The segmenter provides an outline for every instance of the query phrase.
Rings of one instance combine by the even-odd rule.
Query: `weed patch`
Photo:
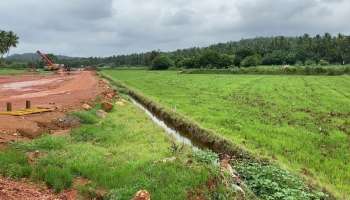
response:
[[[3,151],[5,152],[0,152],[0,174],[6,177],[14,178],[18,178],[27,177],[31,174],[31,168],[28,163],[26,155],[24,153],[16,151],[10,149],[8,150]]]
[[[262,199],[271,200],[298,199],[310,200],[317,199],[327,199],[327,195],[321,192],[313,192],[301,179],[294,175],[275,166],[269,164],[253,163],[239,163],[234,166],[247,184],[250,189],[258,196]]]

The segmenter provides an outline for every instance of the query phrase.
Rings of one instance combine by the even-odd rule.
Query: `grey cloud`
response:
[[[13,30],[20,35],[20,44],[12,53],[32,52],[39,48],[52,53],[80,56],[106,56],[110,55],[146,51],[155,49],[170,50],[194,46],[204,46],[212,43],[264,35],[294,35],[306,33],[321,33],[328,32],[335,33],[342,32],[346,34],[350,34],[350,29],[346,22],[350,15],[350,1],[344,0],[285,0],[281,1],[271,0],[152,0],[145,1],[137,0],[49,0],[45,1],[31,0],[0,0],[0,28]]]

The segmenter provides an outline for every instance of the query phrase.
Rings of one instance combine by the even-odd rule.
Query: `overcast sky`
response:
[[[329,32],[334,34],[340,32],[346,34],[350,34],[350,0],[0,0],[0,29],[16,31],[20,38],[20,44],[12,53],[34,52],[38,49],[56,54],[76,56],[107,56],[115,54],[121,54],[159,49],[165,51],[194,46],[205,46],[210,44],[258,36],[287,35],[300,35],[304,33],[312,34]]]

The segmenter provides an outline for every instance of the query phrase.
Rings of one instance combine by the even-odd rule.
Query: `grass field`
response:
[[[20,74],[25,72],[25,70],[16,69],[2,68],[0,66],[0,75],[13,75]]]
[[[232,191],[227,190],[219,184],[217,188],[209,192],[205,190],[207,181],[218,176],[219,169],[211,163],[201,161],[201,155],[193,152],[186,148],[181,150],[175,148],[171,139],[158,127],[150,121],[142,111],[134,107],[130,102],[123,106],[119,106],[105,119],[101,120],[96,117],[95,111],[75,113],[85,122],[81,127],[72,131],[71,135],[63,136],[45,136],[28,143],[16,143],[4,152],[0,152],[0,174],[14,178],[28,177],[36,181],[43,181],[57,191],[71,187],[74,179],[78,177],[82,177],[92,182],[80,189],[84,193],[92,195],[92,191],[104,189],[108,192],[106,199],[130,199],[139,189],[146,189],[151,193],[152,199],[186,199],[190,191],[200,189],[204,195],[214,195],[225,196],[233,195]],[[35,151],[39,150],[42,156],[33,164],[29,164],[26,157],[26,153]],[[176,157],[176,160],[164,162],[164,158]]]
[[[203,75],[181,74],[169,71],[159,72],[151,71],[105,70],[104,73],[136,89],[157,102],[186,116],[200,123],[203,127],[208,128],[242,146],[252,151],[257,155],[264,155],[276,160],[282,165],[321,184],[340,198],[347,199],[350,194],[350,82],[350,76],[336,76],[332,77],[320,76],[285,76],[251,75]]]

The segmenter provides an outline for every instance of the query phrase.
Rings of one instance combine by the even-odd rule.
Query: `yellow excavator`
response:
[[[42,59],[46,64],[46,66],[44,66],[44,69],[51,71],[55,71],[59,70],[66,71],[66,66],[65,68],[64,64],[55,64],[47,55],[42,53],[38,50],[37,53]]]

